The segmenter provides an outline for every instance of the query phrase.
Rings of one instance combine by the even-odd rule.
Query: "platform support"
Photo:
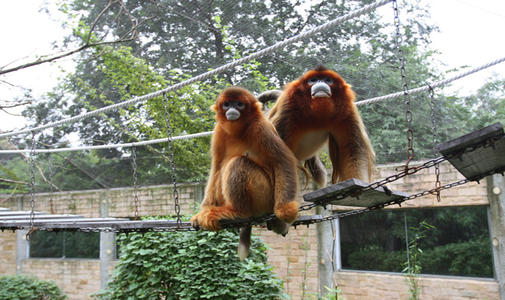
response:
[[[495,174],[487,177],[488,195],[489,204],[488,211],[488,216],[490,231],[491,244],[493,254],[494,274],[499,286],[500,299],[505,300],[505,177],[499,174]]]
[[[101,284],[101,288],[103,289],[107,287],[107,284],[110,278],[111,267],[114,259],[116,255],[115,246],[116,234],[112,232],[100,232],[100,248],[99,252],[100,262]],[[106,193],[101,193],[99,198],[100,202],[100,217],[104,218],[109,216],[109,203],[108,192],[104,192]]]
[[[335,288],[333,278],[334,278],[333,265],[334,259],[332,250],[334,241],[333,242],[332,226],[331,222],[320,222],[316,226],[318,241],[318,265],[319,297],[324,297],[330,292],[328,289],[332,290]],[[331,211],[320,206],[316,207],[316,214],[322,215],[324,217],[330,215]]]
[[[16,274],[22,274],[22,265],[23,261],[29,258],[29,243],[26,239],[26,235],[28,231],[29,230],[17,230],[16,233]]]

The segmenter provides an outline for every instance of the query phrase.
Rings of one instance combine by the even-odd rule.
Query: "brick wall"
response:
[[[317,252],[317,236],[315,226],[308,228],[301,226],[296,229],[291,228],[286,237],[282,237],[264,229],[255,229],[254,233],[262,238],[269,248],[268,253],[268,262],[273,266],[275,273],[284,280],[284,286],[287,293],[294,299],[305,299],[308,294],[317,294],[318,287]],[[302,295],[306,296],[302,298]]]
[[[10,231],[5,231],[0,233],[0,276],[7,275],[12,275],[16,274],[16,241],[17,233]]]
[[[54,281],[70,299],[90,299],[89,294],[100,290],[100,260],[66,259],[27,259],[23,261],[22,268],[24,274],[34,275],[40,279]]]
[[[336,282],[341,290],[341,294],[346,300],[363,299],[409,299],[410,295],[408,285],[404,276],[399,274],[375,272],[363,272],[341,271],[336,274]],[[446,299],[458,299],[463,300],[476,299],[499,300],[498,287],[496,281],[489,279],[467,279],[445,276],[437,276],[419,275],[418,280],[420,289],[419,299],[425,300]]]
[[[113,217],[130,217],[134,216],[135,209],[134,192],[133,188],[113,188],[106,190],[97,190],[75,191],[48,193],[37,193],[35,196],[35,210],[39,211],[50,212],[50,207],[53,206],[53,213],[58,214],[75,214],[90,217],[98,217],[107,215]],[[175,215],[174,208],[173,191],[171,185],[160,185],[156,186],[139,187],[138,191],[139,205],[139,216],[148,216]],[[202,197],[203,189],[202,184],[182,184],[178,186],[179,196],[179,201],[181,208],[181,213],[186,214],[191,214],[197,210],[199,206],[199,202]],[[30,210],[30,197],[21,195],[22,196],[12,197],[1,206],[15,210],[19,208],[26,210]]]
[[[255,232],[269,245],[268,258],[275,271],[285,282],[285,291],[295,299],[314,299],[318,289],[317,254],[317,240],[315,226],[300,226],[296,230],[292,228],[287,236],[283,238],[261,228],[255,228]],[[116,189],[66,192],[52,194],[44,193],[36,194],[36,210],[49,212],[52,198],[54,213],[65,213],[78,214],[91,217],[105,216],[126,217],[134,215],[135,207],[132,188],[120,188]],[[23,272],[33,274],[43,279],[52,279],[69,294],[70,299],[86,299],[86,295],[100,289],[100,261],[76,260],[48,260],[28,259],[23,262]],[[337,283],[341,289],[345,299],[408,299],[408,287],[402,275],[343,271],[337,273]],[[422,276],[421,281],[421,299],[471,299],[477,293],[483,294],[476,299],[498,299],[498,284],[493,280],[479,280]],[[429,195],[402,204],[402,208],[469,205],[488,205],[485,179],[480,184],[471,183],[451,189],[442,192],[442,202],[437,202],[435,196]],[[140,204],[139,215],[174,215],[172,185],[139,187],[138,193]],[[406,192],[410,194],[433,188],[435,176],[433,169],[427,169],[387,185],[392,189]],[[0,274],[15,274],[16,262],[14,242],[16,235],[11,232],[2,232],[0,236],[0,263]],[[204,187],[200,184],[179,184],[179,198],[182,214],[192,214],[198,209]],[[464,178],[448,164],[444,162],[441,166],[441,179],[444,184]],[[28,210],[30,206],[28,196],[16,196],[1,204],[12,209],[22,208]],[[376,178],[382,178],[396,173],[396,169],[403,166],[398,164],[379,166]]]

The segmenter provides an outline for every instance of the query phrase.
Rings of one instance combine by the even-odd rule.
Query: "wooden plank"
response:
[[[29,211],[0,211],[0,216],[26,216],[26,215],[30,216],[31,212]],[[37,211],[33,213],[36,215],[42,214],[41,212],[37,212]]]
[[[129,220],[128,219],[108,218],[87,218],[81,217],[83,218],[76,218],[58,219],[60,218],[52,219],[48,219],[40,220],[34,219],[34,225],[41,226],[45,224],[52,223],[72,224],[83,223],[97,223],[111,221]],[[13,224],[30,224],[30,219],[26,219],[22,220],[16,220],[4,221],[0,221],[0,228],[4,224],[8,223]]]
[[[364,188],[370,184],[354,178],[350,179],[303,195],[304,200],[308,202],[322,202],[328,204],[357,207],[367,207],[402,199],[409,195],[405,193],[396,191],[387,191],[382,187],[380,187],[362,192]],[[344,197],[343,199],[337,200],[337,197],[348,194],[353,195]]]
[[[74,215],[66,215],[46,214],[36,214],[34,218],[35,220],[42,219],[60,219],[67,218],[65,219],[74,218],[83,218],[82,216]],[[9,216],[0,216],[0,221],[21,220],[30,220],[30,215],[28,214],[29,215]]]
[[[499,122],[489,126],[458,138],[439,145],[437,147],[442,155],[466,178],[472,180],[478,180],[492,172],[503,172],[505,169],[505,137],[502,125]],[[468,147],[477,147],[472,151],[462,151]]]
[[[456,152],[459,150],[463,150],[468,147],[485,142],[487,140],[498,137],[503,136],[504,132],[503,127],[501,123],[495,123],[457,138],[440,144],[436,146],[437,150],[444,155]]]
[[[102,220],[97,220],[87,221],[83,220],[72,222],[62,222],[59,220],[54,220],[54,222],[40,222],[34,223],[34,227],[40,227],[46,229],[71,230],[90,229],[103,229],[126,230],[146,230],[154,228],[165,228],[170,229],[179,227],[178,226],[177,222],[173,220],[145,220],[131,221],[127,219],[102,218]],[[26,229],[31,227],[30,222],[0,222],[0,228],[7,229]],[[181,228],[186,229],[190,228],[191,224],[188,222],[181,222]]]
[[[304,225],[308,225],[312,224],[317,221],[319,221],[323,219],[323,216],[321,215],[302,215],[304,216],[299,216],[292,225],[295,226]]]

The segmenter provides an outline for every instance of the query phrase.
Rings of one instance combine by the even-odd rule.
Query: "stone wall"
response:
[[[317,299],[318,282],[317,239],[315,226],[301,226],[296,229],[291,229],[288,235],[284,238],[260,228],[255,228],[255,232],[269,245],[268,258],[275,271],[285,282],[286,292],[294,299]],[[35,194],[36,210],[49,212],[52,201],[53,213],[62,213],[77,214],[90,217],[108,216],[119,217],[133,217],[135,210],[134,191],[131,187],[114,189]],[[97,260],[25,259],[22,264],[23,273],[34,274],[40,278],[53,280],[69,295],[70,299],[87,299],[86,295],[100,290],[100,262]],[[336,283],[341,288],[344,299],[408,299],[408,287],[402,275],[384,273],[340,271],[336,273]],[[420,280],[421,284],[421,299],[474,299],[475,294],[477,299],[499,299],[496,280],[477,280],[461,278],[432,277],[422,276]],[[435,196],[429,195],[402,204],[402,208],[432,207],[474,205],[488,205],[486,183],[484,179],[480,184],[471,183],[443,191],[441,201],[437,202]],[[139,215],[174,215],[173,189],[171,185],[141,187],[137,190],[140,200]],[[388,185],[390,189],[402,191],[410,194],[433,188],[435,177],[433,167],[399,180]],[[7,231],[0,234],[0,275],[16,273],[16,252],[15,248],[16,234]],[[197,211],[203,195],[204,186],[200,184],[179,184],[179,200],[182,214],[192,214]],[[15,210],[20,208],[26,210],[30,207],[29,196],[17,196],[3,202],[2,206]],[[444,163],[441,167],[441,175],[442,185],[464,178],[448,164]],[[376,178],[382,178],[396,173],[402,165],[379,166]],[[397,204],[391,209],[398,209]],[[336,206],[336,210],[344,208]]]

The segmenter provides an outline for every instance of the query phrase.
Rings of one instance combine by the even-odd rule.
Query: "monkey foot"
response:
[[[283,235],[281,236],[286,236],[289,231],[290,226],[291,225],[287,223],[282,221],[277,218],[273,218],[272,220],[267,221],[267,229],[273,231],[278,234]]]
[[[207,230],[214,231],[219,231],[221,228],[220,220],[227,218],[223,214],[224,211],[222,207],[213,207],[211,208],[202,210],[198,213],[192,217],[190,221],[193,227],[197,228],[199,227]]]
[[[284,203],[276,206],[275,209],[275,215],[281,220],[285,222],[290,224],[294,222],[297,219],[298,215],[298,210],[299,206],[297,202],[296,201],[292,201],[290,202]]]

